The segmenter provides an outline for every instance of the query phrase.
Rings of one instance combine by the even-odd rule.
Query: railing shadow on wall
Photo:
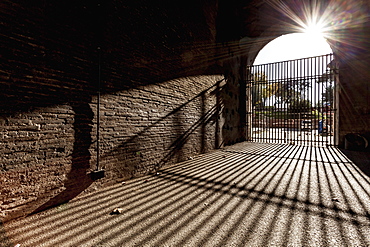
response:
[[[134,135],[111,151],[101,155],[102,164],[109,164],[111,158],[116,166],[108,169],[113,169],[114,172],[121,173],[122,178],[129,178],[153,172],[170,162],[174,163],[183,161],[194,154],[184,152],[184,147],[190,138],[200,138],[196,144],[199,153],[203,153],[209,151],[210,147],[207,147],[206,132],[210,124],[214,125],[213,141],[211,149],[220,148],[223,144],[220,140],[220,117],[222,105],[221,92],[222,88],[219,84],[224,80],[222,79],[193,97],[163,116],[155,119],[153,123],[145,127],[138,133]],[[197,117],[192,124],[186,123],[187,118],[185,110],[188,106],[196,101],[201,103],[197,107],[199,111]],[[159,146],[159,155],[155,159],[150,158],[149,164],[144,155],[148,151],[142,148],[147,145],[152,145],[154,143]],[[158,138],[158,135],[163,134],[156,128],[163,128],[163,125],[166,130],[165,136],[160,136],[159,138],[171,140],[167,143],[156,143],[150,139]],[[215,97],[215,104],[208,108],[206,105],[206,99],[208,92],[211,97]],[[147,167],[139,167],[139,165],[145,163]],[[153,150],[157,150],[155,146],[151,146]],[[153,138],[153,131],[155,136]]]
[[[118,185],[87,196],[79,200],[43,213],[19,220],[5,226],[9,241],[27,246],[108,246],[132,246],[157,246],[168,243],[178,246],[238,246],[255,245],[259,246],[275,244],[285,246],[294,243],[301,246],[317,245],[326,246],[335,243],[348,246],[369,246],[370,238],[366,233],[370,225],[370,209],[367,205],[370,201],[369,178],[357,169],[336,148],[306,147],[278,144],[266,144],[242,143],[206,154],[168,168],[161,170],[159,175],[134,179],[124,185]],[[121,207],[123,211],[121,215],[109,215],[114,207]]]

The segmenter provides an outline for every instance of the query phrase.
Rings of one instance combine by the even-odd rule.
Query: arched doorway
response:
[[[299,33],[284,35],[268,43],[258,54],[253,65],[248,67],[248,89],[251,96],[249,104],[250,116],[250,139],[257,142],[271,142],[306,145],[322,146],[335,144],[336,111],[335,94],[337,69],[332,51],[324,36],[317,30],[310,30],[305,33]]]

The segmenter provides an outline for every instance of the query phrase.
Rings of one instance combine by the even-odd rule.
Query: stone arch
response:
[[[337,60],[339,66],[343,72],[339,74],[340,88],[338,95],[339,103],[339,145],[343,146],[345,135],[349,133],[361,133],[368,135],[370,127],[369,92],[366,80],[370,75],[368,67],[370,66],[369,55],[369,45],[367,41],[370,35],[369,30],[370,25],[367,17],[370,5],[362,1],[317,1],[309,1],[309,4],[317,6],[316,12],[320,15],[326,15],[332,27],[328,42]],[[283,34],[293,33],[295,22],[289,15],[306,19],[303,6],[307,1],[250,1],[244,4],[240,1],[229,2],[228,8],[220,13],[219,21],[228,20],[218,26],[218,40],[228,47],[230,57],[224,60],[233,60],[232,67],[252,64],[258,53],[267,43]],[[232,31],[221,30],[233,25],[237,28]],[[230,63],[225,62],[226,66],[225,71]],[[244,59],[234,59],[239,56]],[[226,53],[226,49],[220,52]],[[244,61],[242,65],[239,61]]]

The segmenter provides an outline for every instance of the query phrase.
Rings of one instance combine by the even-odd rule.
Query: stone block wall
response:
[[[117,0],[104,2],[92,1],[19,1],[4,1],[0,10],[1,21],[0,96],[0,220],[7,220],[39,211],[65,202],[82,194],[116,182],[150,173],[163,166],[172,164],[221,146],[222,104],[220,96],[224,82],[220,72],[214,69],[216,11],[218,6],[212,1],[187,1],[159,3],[148,1],[130,2]],[[97,169],[105,169],[105,177],[99,180],[93,180],[89,173]],[[98,128],[97,90],[101,91]],[[97,136],[99,136],[99,166],[97,166]]]
[[[221,107],[218,103],[221,76],[193,76],[140,87],[101,96],[100,141],[100,166],[107,170],[106,178],[101,181],[115,182],[153,172],[161,167],[188,159],[196,154],[203,153],[218,147],[217,139],[219,134]]]
[[[89,103],[83,100],[54,106],[40,107],[24,112],[13,114],[2,112],[1,122],[0,161],[1,167],[0,188],[0,217],[5,220],[40,211],[67,201],[81,194],[121,181],[153,172],[164,166],[188,159],[195,155],[219,147],[220,123],[222,109],[219,100],[223,76],[193,76],[101,95],[100,103],[100,128],[97,132],[97,99],[94,95]],[[105,177],[96,181],[92,180],[89,173],[98,168],[105,170]],[[97,168],[97,138],[99,133],[100,162]]]
[[[5,220],[32,213],[48,201],[59,203],[63,201],[58,198],[52,201],[68,187],[73,188],[67,183],[72,167],[81,167],[80,174],[86,172],[89,162],[88,148],[92,143],[88,137],[92,127],[93,112],[87,103],[91,100],[89,94],[94,91],[96,56],[94,35],[91,31],[92,25],[87,19],[91,17],[93,11],[87,8],[83,9],[80,3],[66,9],[67,5],[42,1],[29,2],[25,1],[3,1],[1,11],[1,26],[0,92],[0,219]],[[62,195],[67,199],[72,196]],[[69,17],[74,16],[74,20]]]
[[[339,118],[339,143],[341,147],[345,147],[345,138],[347,134],[359,134],[370,140],[370,84],[367,82],[370,75],[368,68],[370,63],[363,60],[364,54],[362,56],[358,56],[358,60],[351,60],[341,64],[339,78],[339,112],[338,110]],[[370,147],[366,148],[369,152]]]
[[[1,156],[0,157],[0,217],[4,219],[12,218],[24,215],[33,212],[37,207],[65,190],[65,188],[72,165],[83,167],[82,163],[88,163],[88,155],[78,152],[84,149],[89,145],[89,139],[85,139],[86,143],[76,149],[77,142],[75,137],[80,138],[76,133],[85,127],[87,133],[91,128],[87,120],[82,119],[91,114],[91,110],[87,109],[87,114],[76,113],[72,106],[66,104],[52,107],[41,107],[25,112],[20,112],[13,114],[2,111],[0,130],[1,134],[0,149]],[[80,163],[76,162],[76,156],[80,156],[79,158],[84,161]],[[81,124],[77,122],[86,122],[86,124]]]
[[[224,105],[223,115],[225,122],[222,127],[222,131],[223,141],[225,145],[229,145],[246,140],[247,136],[246,127],[247,129],[247,118],[246,109],[247,105],[246,74],[246,68],[245,57],[236,55],[231,59],[224,62],[225,72],[225,77],[226,83],[222,91],[223,107]],[[235,49],[239,49],[239,46],[231,45]]]
[[[132,1],[114,0],[101,2],[97,1],[20,0],[12,1],[4,0],[0,9],[1,22],[0,97],[0,219],[5,220],[43,210],[75,198],[79,195],[113,183],[152,172],[165,165],[170,165],[211,149],[245,140],[247,123],[246,110],[247,95],[245,85],[246,55],[255,54],[249,58],[251,63],[258,51],[253,44],[291,31],[284,21],[279,23],[281,12],[272,12],[260,1],[153,1],[146,0]],[[339,135],[342,143],[345,134],[352,131],[361,132],[369,130],[368,70],[369,64],[368,47],[363,47],[369,30],[368,23],[358,30],[359,43],[353,43],[354,47],[362,47],[356,56],[344,63],[340,80],[343,86],[341,95]],[[105,169],[105,177],[94,181],[89,174],[98,169]],[[353,46],[347,50],[341,45],[338,49],[345,56],[353,54]],[[353,35],[343,35],[350,38],[342,44],[351,44]],[[242,49],[239,40],[245,37],[247,42]],[[99,90],[101,94],[99,108],[97,96]],[[97,153],[99,135],[99,160]],[[100,114],[98,127],[98,109]]]

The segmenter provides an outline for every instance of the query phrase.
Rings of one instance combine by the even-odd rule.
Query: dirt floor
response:
[[[355,163],[348,159],[340,150],[329,147],[311,147],[277,144],[240,143],[217,151],[197,156],[192,159],[161,170],[155,174],[131,180],[96,192],[55,208],[31,216],[6,223],[0,229],[4,246],[78,246],[249,246],[370,246],[370,180],[368,170],[365,169],[368,161],[366,156],[360,156]],[[117,207],[118,214],[110,213]]]

